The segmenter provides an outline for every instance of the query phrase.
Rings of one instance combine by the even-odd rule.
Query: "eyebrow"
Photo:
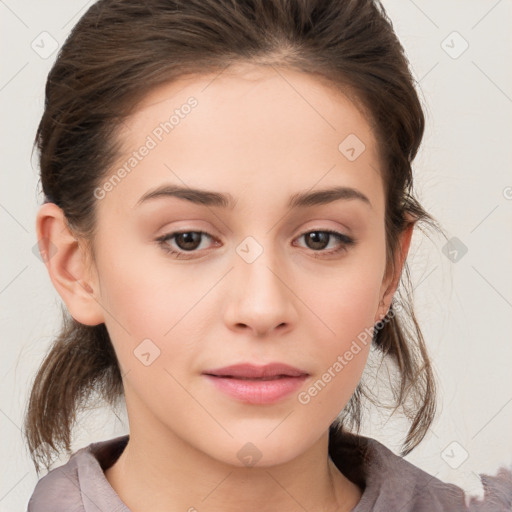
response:
[[[195,204],[212,207],[233,209],[236,203],[234,197],[228,193],[222,193],[200,189],[168,184],[156,188],[147,192],[140,198],[136,204],[138,206],[147,201],[158,198],[173,197],[185,200]],[[287,207],[291,209],[304,208],[328,204],[338,200],[348,200],[357,199],[372,207],[371,203],[367,196],[358,190],[350,187],[342,186],[319,190],[312,192],[307,191],[293,194],[289,199]]]

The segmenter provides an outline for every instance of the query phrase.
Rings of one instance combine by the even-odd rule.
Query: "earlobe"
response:
[[[381,298],[375,320],[376,322],[384,318],[388,311],[394,294],[398,286],[403,267],[404,266],[409,249],[415,224],[415,220],[410,220],[407,226],[400,235],[399,242],[399,249],[396,253],[395,258],[395,266],[391,276],[384,280],[381,290]]]
[[[40,207],[36,221],[36,230],[41,257],[46,266],[51,280],[55,288],[65,303],[70,314],[77,321],[86,325],[97,325],[104,322],[103,310],[97,296],[97,287],[95,275],[86,264],[86,257],[83,247],[67,226],[63,210],[53,203],[45,203]]]

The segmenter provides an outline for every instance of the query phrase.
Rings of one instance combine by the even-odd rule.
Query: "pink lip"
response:
[[[256,378],[273,377],[282,375],[286,376],[295,377],[303,376],[309,374],[307,372],[283,363],[273,363],[261,366],[257,366],[249,363],[243,363],[204,371],[203,374],[205,374],[225,377],[227,376],[241,378]]]
[[[307,377],[306,376],[296,377],[277,377],[272,380],[261,380],[256,379],[250,380],[244,380],[231,377],[221,377],[209,375],[205,375],[219,390],[241,401],[252,404],[269,404],[277,401],[295,391],[299,388]]]
[[[285,397],[300,387],[309,374],[299,369],[280,363],[274,363],[263,366],[256,366],[249,364],[239,364],[212,370],[208,370],[203,373],[219,390],[243,402],[254,404],[267,404],[275,402]]]

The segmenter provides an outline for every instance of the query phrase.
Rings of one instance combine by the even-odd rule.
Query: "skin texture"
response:
[[[175,510],[288,510],[351,510],[361,497],[361,490],[341,473],[328,457],[328,427],[348,402],[360,379],[369,353],[369,343],[307,404],[300,403],[296,392],[271,405],[246,404],[222,394],[200,372],[240,362],[285,362],[311,374],[299,391],[305,391],[346,352],[358,335],[381,319],[388,310],[408,250],[413,224],[403,233],[394,274],[386,273],[384,214],[385,199],[376,140],[367,120],[347,97],[315,78],[296,71],[253,65],[237,65],[218,74],[190,77],[153,89],[118,131],[124,152],[103,180],[104,184],[151,135],[157,143],[135,167],[98,200],[94,256],[66,227],[61,209],[50,203],[41,206],[37,220],[38,239],[57,246],[56,254],[46,261],[51,280],[74,318],[87,325],[106,324],[122,370],[131,439],[118,461],[104,473],[114,489],[133,512]],[[172,197],[159,197],[137,204],[142,195],[165,183],[229,193],[235,198],[234,208],[205,207]],[[357,189],[369,199],[371,206],[358,199],[339,200],[329,204],[291,210],[286,206],[291,194],[332,187],[345,186]],[[206,232],[186,259],[168,254],[155,239],[178,230]],[[158,141],[154,129],[193,96],[198,104]],[[357,240],[336,254],[326,255],[342,245],[335,237],[325,238],[323,246],[306,234],[328,228]],[[365,143],[365,150],[352,162],[337,147],[351,133]],[[261,459],[249,468],[237,454],[249,442],[255,446]],[[151,355],[160,354],[147,366],[134,353],[146,338]],[[262,251],[254,261],[247,262],[236,249],[249,246],[249,254]],[[185,253],[187,244],[172,238],[165,245]]]

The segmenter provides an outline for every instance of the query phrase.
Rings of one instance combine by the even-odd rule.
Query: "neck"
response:
[[[150,429],[137,430],[137,425],[131,426],[130,440],[118,460],[105,471],[106,478],[120,497],[133,512],[180,510],[191,511],[222,510],[226,512],[244,510],[248,512],[297,511],[312,510],[330,512],[350,511],[361,498],[361,490],[343,475],[328,456],[328,431],[304,453],[292,460],[282,464],[265,467],[240,467],[227,464],[212,458],[166,430],[161,436],[145,435]]]

